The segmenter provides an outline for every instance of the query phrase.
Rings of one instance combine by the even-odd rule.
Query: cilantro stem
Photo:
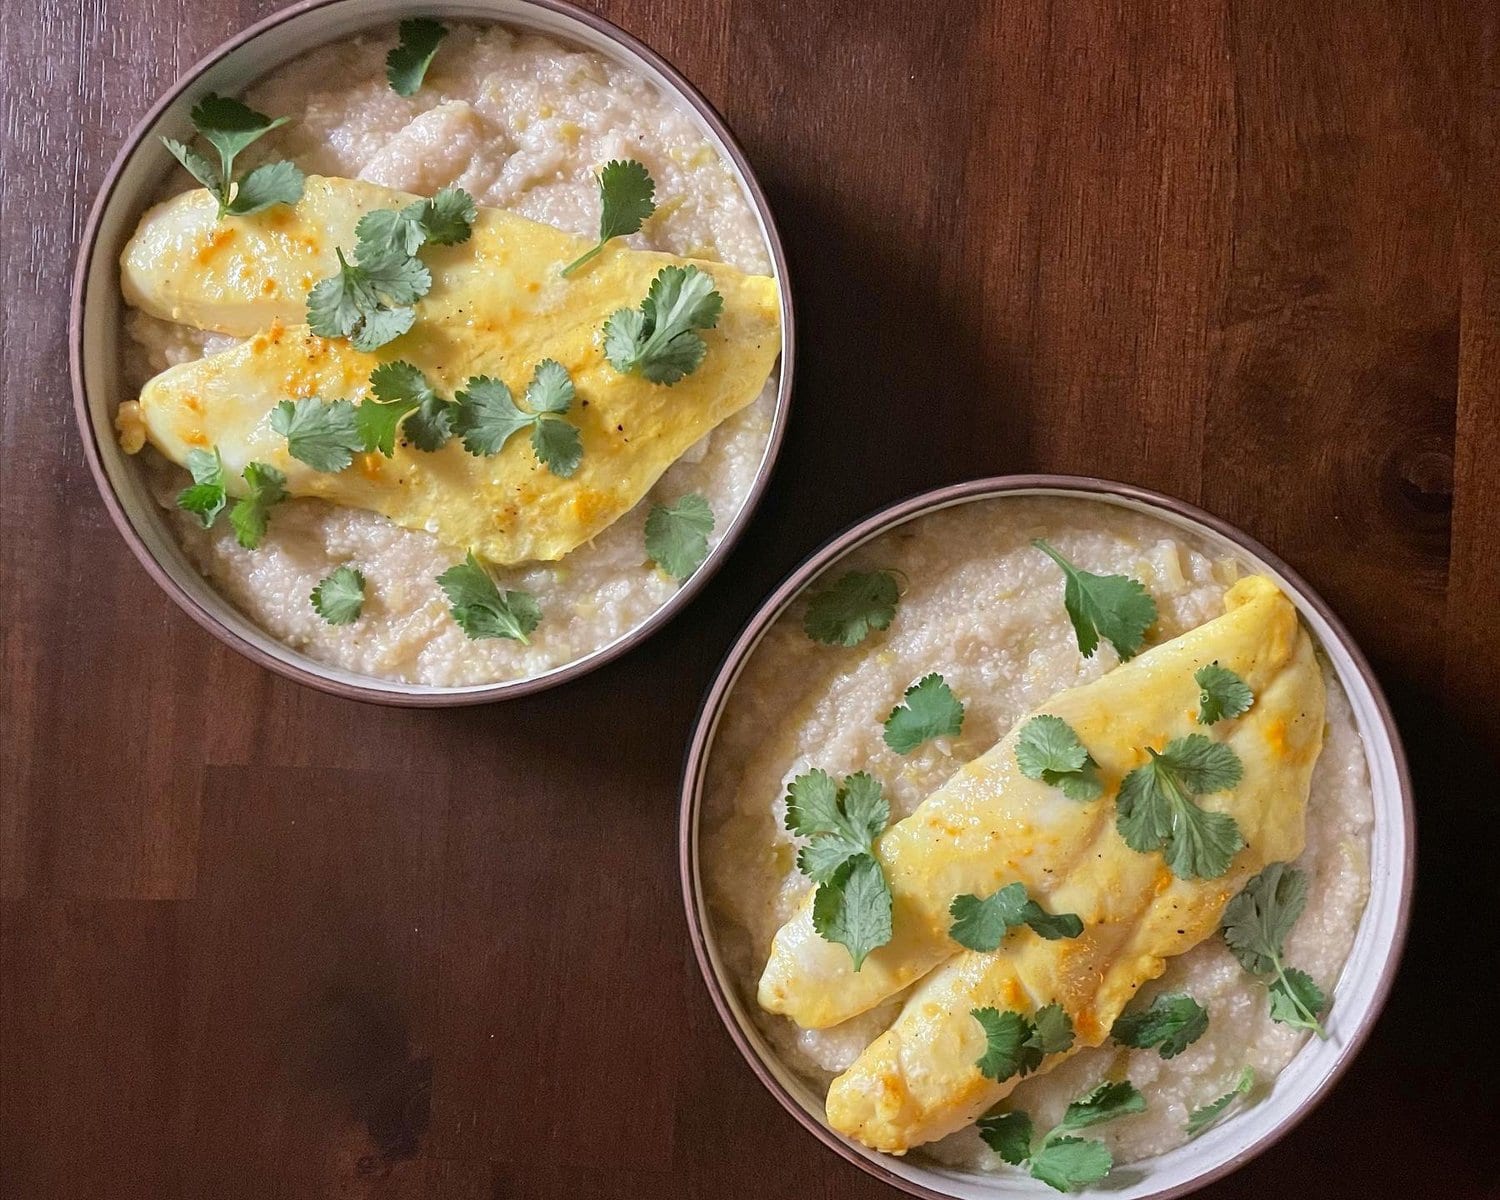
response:
[[[570,275],[578,269],[585,265],[602,252],[606,243],[601,241],[562,269],[561,275],[565,277]]]

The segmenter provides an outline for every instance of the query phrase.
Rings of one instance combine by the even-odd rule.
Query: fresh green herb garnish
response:
[[[1181,1053],[1208,1029],[1208,1012],[1190,994],[1157,995],[1148,1008],[1118,1017],[1111,1030],[1111,1037],[1120,1044],[1141,1049],[1156,1048],[1163,1059],[1169,1059]]]
[[[986,1040],[986,1051],[975,1064],[981,1074],[1000,1083],[1016,1075],[1025,1076],[1038,1068],[1046,1055],[1065,1051],[1073,1045],[1074,1035],[1072,1020],[1060,1004],[1052,1003],[1037,1010],[1031,1018],[1014,1011],[1000,1011],[992,1007],[972,1009],[970,1014],[982,1027]]]
[[[1250,708],[1254,698],[1252,691],[1239,675],[1215,662],[1202,666],[1193,676],[1200,689],[1198,724],[1211,725],[1222,719],[1240,716]]]
[[[287,498],[285,474],[276,467],[257,462],[249,462],[242,476],[249,490],[247,494],[236,501],[230,512],[230,521],[240,545],[248,550],[257,548],[268,527],[269,509]]]
[[[1069,799],[1084,802],[1094,800],[1102,794],[1103,786],[1097,775],[1097,765],[1070,726],[1059,717],[1044,714],[1031,718],[1019,731],[1015,752],[1018,765],[1026,777],[1060,788]]]
[[[618,309],[604,325],[604,352],[611,365],[622,374],[639,374],[650,382],[671,385],[697,369],[706,352],[706,345],[698,331],[716,326],[724,303],[710,276],[695,266],[665,266],[653,280],[639,309]]]
[[[511,590],[501,593],[483,563],[470,550],[464,563],[453,566],[436,578],[448,599],[452,616],[471,640],[502,638],[529,644],[529,637],[541,620],[541,609],[532,595],[523,591]]]
[[[1076,914],[1049,914],[1028,896],[1024,883],[1014,882],[983,899],[971,894],[957,895],[950,905],[950,914],[954,919],[949,935],[957,942],[970,950],[987,952],[997,949],[1010,929],[1025,924],[1046,940],[1079,937],[1084,926]]]
[[[384,434],[384,428],[390,421],[389,409],[402,411],[401,430],[405,438],[420,451],[433,452],[442,448],[454,435],[459,409],[455,403],[442,399],[430,385],[422,372],[408,361],[394,361],[378,366],[371,375],[370,382],[377,403],[370,419],[360,425],[366,449],[377,448],[386,453],[384,441],[372,448],[370,433]],[[371,403],[368,399],[356,413]]]
[[[905,691],[902,704],[893,709],[884,722],[884,741],[889,748],[899,754],[909,754],[926,741],[938,737],[954,737],[960,733],[964,716],[964,707],[956,698],[941,674],[933,673],[924,677]]]
[[[355,568],[346,565],[338,568],[318,583],[311,594],[310,598],[313,608],[328,623],[334,625],[350,624],[360,617],[364,600],[365,578],[361,572]]]
[[[666,574],[679,581],[686,580],[702,563],[708,554],[708,538],[714,528],[714,518],[710,506],[700,494],[686,494],[671,505],[655,504],[648,515],[645,527],[645,548],[652,561]]]
[[[1161,850],[1171,871],[1180,878],[1217,878],[1226,872],[1234,855],[1245,845],[1237,824],[1230,814],[1203,809],[1193,797],[1234,788],[1242,778],[1242,765],[1236,753],[1226,744],[1214,742],[1200,733],[1174,739],[1159,753],[1148,747],[1149,761],[1124,776],[1116,802],[1116,826],[1129,847],[1144,853]]]
[[[1075,632],[1080,652],[1086,657],[1093,657],[1102,636],[1113,645],[1122,661],[1132,658],[1143,645],[1145,632],[1157,619],[1157,609],[1154,600],[1137,580],[1121,575],[1100,575],[1080,570],[1043,539],[1035,539],[1032,544],[1049,556],[1065,573],[1064,605]]]
[[[410,97],[420,89],[428,68],[441,42],[448,32],[445,26],[431,18],[422,17],[400,21],[398,28],[399,44],[388,53],[386,61],[388,81],[392,89],[401,96]]]
[[[356,250],[361,262],[380,262],[390,259],[412,258],[427,244],[458,244],[469,240],[478,211],[471,196],[462,189],[447,186],[432,197],[416,201],[400,210],[376,210],[366,213],[356,225]]]
[[[1285,966],[1282,960],[1285,940],[1306,906],[1308,885],[1306,874],[1283,863],[1273,863],[1264,868],[1225,908],[1222,925],[1226,942],[1245,970],[1267,982],[1272,1020],[1316,1032],[1321,1039],[1328,1036],[1319,1019],[1331,1001],[1305,972]]]
[[[419,260],[382,254],[364,260],[357,244],[354,265],[346,261],[342,249],[335,249],[340,266],[339,274],[319,281],[309,293],[307,307],[308,325],[314,333],[327,338],[346,337],[356,349],[370,353],[407,332],[416,320],[413,304],[431,288],[431,274]]]
[[[1075,1192],[1104,1178],[1113,1167],[1111,1151],[1100,1141],[1071,1136],[1076,1131],[1126,1115],[1145,1111],[1145,1097],[1128,1081],[1102,1083],[1089,1093],[1069,1105],[1061,1122],[1036,1143],[1031,1118],[1023,1111],[1005,1112],[982,1118],[978,1123],[981,1139],[1006,1162],[1018,1166],[1027,1165],[1032,1176],[1061,1192]]]
[[[1253,1068],[1245,1067],[1232,1089],[1207,1105],[1193,1110],[1190,1114],[1186,1124],[1186,1132],[1191,1138],[1215,1123],[1224,1112],[1236,1099],[1249,1093],[1255,1083],[1255,1074]]]
[[[554,360],[545,359],[538,363],[524,397],[530,411],[519,409],[508,386],[500,379],[484,376],[474,377],[456,396],[458,430],[469,453],[480,456],[497,454],[514,433],[530,427],[532,448],[537,458],[555,475],[565,478],[575,473],[583,454],[581,434],[576,426],[562,418],[575,397],[574,386],[566,369]]]
[[[316,397],[280,402],[272,412],[271,425],[274,431],[286,437],[290,456],[320,472],[337,472],[349,466],[355,454],[363,450],[363,440],[358,429],[355,406],[345,399],[326,403]]]
[[[788,787],[785,823],[790,833],[810,839],[798,852],[797,866],[817,884],[812,913],[815,930],[826,940],[847,947],[857,972],[869,952],[890,940],[892,901],[887,881],[873,851],[875,840],[889,822],[889,807],[878,782],[863,771],[850,775],[839,786],[820,768],[796,777]]]
[[[241,181],[232,179],[233,162],[239,153],[268,132],[288,122],[286,117],[273,119],[233,99],[209,93],[192,110],[189,117],[197,130],[219,153],[218,167],[205,155],[180,142],[165,137],[160,140],[194,178],[218,198],[218,217],[249,215],[279,203],[294,204],[302,197],[306,177],[291,162],[275,161],[253,169]]]
[[[598,176],[601,204],[599,239],[596,245],[562,269],[563,276],[569,275],[598,255],[610,239],[636,233],[657,208],[654,201],[655,185],[644,164],[634,160],[614,160],[604,166]]]
[[[871,630],[885,630],[891,624],[899,601],[899,592],[895,578],[890,571],[877,570],[870,572],[849,571],[828,588],[811,596],[804,620],[804,629],[810,638],[823,644],[851,647],[864,641]]]
[[[187,452],[185,464],[195,483],[179,492],[176,501],[178,507],[195,515],[205,530],[210,528],[227,504],[225,469],[217,447],[211,451],[194,448]]]

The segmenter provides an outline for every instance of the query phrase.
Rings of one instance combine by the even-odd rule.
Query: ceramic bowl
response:
[[[794,360],[794,324],[784,251],[763,192],[723,120],[680,73],[640,41],[597,16],[559,0],[307,0],[279,12],[224,43],[184,75],[135,127],[106,177],[85,230],[76,269],[70,323],[70,360],[76,412],[86,455],[108,511],[133,553],[172,599],[198,623],[248,658],[299,682],[346,697],[409,706],[470,704],[523,695],[556,686],[610,661],[648,637],[688,604],[726,558],[748,523],[768,480],[786,428]],[[191,564],[170,531],[164,513],[148,492],[143,472],[121,451],[112,429],[113,415],[123,396],[118,365],[122,334],[117,262],[121,249],[173,164],[158,143],[161,134],[185,140],[192,132],[187,115],[195,99],[210,90],[235,96],[258,79],[317,46],[416,15],[490,23],[536,32],[597,52],[629,66],[688,111],[734,173],[756,215],[780,285],[783,338],[776,405],[769,438],[748,496],[708,559],[667,603],[630,631],[582,657],[530,678],[464,687],[438,687],[387,681],[318,662],[268,635],[219,595]]]
[[[874,1152],[827,1127],[821,1098],[780,1061],[756,1027],[720,957],[712,914],[705,905],[699,862],[699,817],[708,761],[713,753],[716,728],[742,670],[769,627],[806,587],[837,566],[851,551],[899,525],[940,509],[995,497],[1041,495],[1089,499],[1151,514],[1278,581],[1325,653],[1348,695],[1365,748],[1374,802],[1369,899],[1345,967],[1336,985],[1337,1022],[1328,1041],[1309,1040],[1279,1075],[1264,1098],[1184,1145],[1118,1173],[1100,1192],[1120,1200],[1163,1200],[1190,1192],[1238,1168],[1287,1132],[1327,1093],[1365,1042],[1394,979],[1409,916],[1414,864],[1414,822],[1409,775],[1392,715],[1368,664],[1332,611],[1294,572],[1263,547],[1228,524],[1188,504],[1128,485],[1066,476],[1016,476],[973,481],[919,495],[871,515],[834,539],[796,570],[766,601],[734,644],[710,688],[688,750],[681,800],[680,865],[690,936],[713,1001],[736,1045],[761,1081],[796,1120],[833,1151],[886,1183],[927,1200],[980,1200],[1057,1194],[1019,1172],[989,1175],[949,1169],[914,1156],[896,1157]]]

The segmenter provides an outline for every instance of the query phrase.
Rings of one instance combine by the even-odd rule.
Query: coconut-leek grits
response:
[[[1337,979],[1366,900],[1372,796],[1349,702],[1279,587],[1156,518],[1090,500],[1008,496],[969,503],[905,523],[826,572],[765,635],[728,700],[709,763],[702,838],[709,907],[719,947],[759,1025],[787,1064],[824,1093],[830,1125],[873,1148],[982,1171],[1024,1171],[1065,1192],[1098,1183],[1115,1164],[1162,1153],[1254,1103],[1306,1038],[1338,1031]]]
[[[182,166],[123,250],[120,266],[130,339],[126,367],[137,394],[115,415],[122,446],[139,455],[186,551],[218,589],[268,632],[317,659],[378,677],[453,686],[525,677],[568,662],[614,640],[658,609],[704,559],[746,499],[769,437],[780,338],[778,293],[755,219],[731,172],[685,112],[622,66],[535,36],[421,19],[308,54],[237,99],[203,95],[192,108],[193,139],[166,140],[159,153]]]

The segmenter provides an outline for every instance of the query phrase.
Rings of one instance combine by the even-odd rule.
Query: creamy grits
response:
[[[599,217],[598,168],[613,158],[642,161],[655,181],[658,211],[628,245],[723,261],[746,271],[768,274],[771,260],[756,219],[729,166],[679,104],[619,63],[539,37],[494,26],[454,26],[448,31],[418,93],[406,99],[387,85],[384,59],[397,37],[393,27],[313,51],[251,88],[243,99],[255,109],[292,120],[244,153],[245,164],[285,157],[309,173],[355,178],[427,196],[447,184],[462,187],[482,206],[501,207],[579,235],[596,236]],[[188,474],[149,449],[142,456],[155,493],[190,559],[224,596],[269,634],[317,660],[368,675],[426,685],[461,686],[532,676],[583,657],[625,635],[668,601],[680,586],[650,564],[642,545],[646,516],[653,505],[698,492],[713,509],[715,544],[743,506],[767,448],[778,378],[775,372],[758,398],[712,431],[668,470],[642,502],[598,537],[558,561],[494,569],[499,588],[529,591],[544,614],[530,641],[470,640],[454,621],[435,577],[462,559],[464,551],[365,511],[297,498],[276,506],[266,536],[254,551],[241,548],[226,520],[207,531],[174,504]],[[129,312],[125,375],[134,388],[164,368],[233,346],[236,340]],[[356,623],[336,627],[319,618],[308,599],[318,581],[346,563],[366,576],[365,609]],[[163,197],[190,186],[185,174],[175,170]]]
[[[1132,575],[1155,598],[1160,616],[1149,642],[1156,645],[1223,613],[1223,594],[1246,570],[1160,520],[1097,501],[1010,496],[973,502],[917,518],[858,550],[823,578],[824,585],[848,569],[896,571],[905,591],[891,627],[849,650],[813,644],[802,630],[805,599],[781,616],[755,650],[727,703],[708,766],[700,839],[711,931],[744,1002],[780,1058],[820,1093],[896,1018],[903,995],[830,1029],[808,1030],[759,1009],[755,990],[776,930],[794,914],[811,884],[795,867],[796,844],[783,826],[787,783],[815,765],[838,777],[862,769],[876,776],[890,801],[892,823],[906,816],[961,765],[987,750],[1022,716],[1060,690],[1097,678],[1120,661],[1107,642],[1092,660],[1082,657],[1063,607],[1061,574],[1030,542],[1043,536],[1086,571]],[[1159,979],[1140,990],[1140,1005],[1158,994],[1188,992],[1209,1011],[1208,1031],[1174,1059],[1108,1041],[1016,1086],[1005,1107],[1028,1111],[1040,1131],[1055,1125],[1067,1104],[1106,1078],[1131,1080],[1146,1098],[1147,1110],[1091,1128],[1121,1163],[1157,1155],[1185,1141],[1187,1114],[1229,1091],[1245,1066],[1253,1069],[1262,1090],[1310,1035],[1269,1020],[1266,992],[1216,935],[1173,960]],[[1287,942],[1286,956],[1324,984],[1333,985],[1350,950],[1368,892],[1372,793],[1350,703],[1325,661],[1326,729],[1307,808],[1305,851],[1295,864],[1310,877],[1309,903]],[[882,722],[915,679],[939,671],[967,707],[960,736],[930,741],[908,756],[894,754],[882,741]],[[985,1146],[972,1126],[915,1152],[952,1167],[1013,1171]],[[1329,1018],[1338,1027],[1337,994]]]

